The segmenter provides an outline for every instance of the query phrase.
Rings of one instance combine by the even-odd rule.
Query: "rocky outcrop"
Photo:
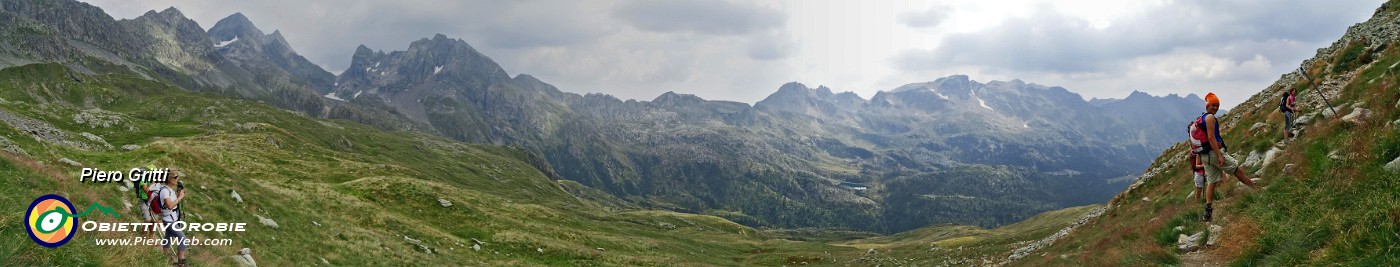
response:
[[[267,226],[273,228],[279,228],[279,226],[277,222],[269,218],[266,218],[259,215],[255,215],[258,219],[258,220],[262,225]]]
[[[257,265],[252,255],[252,252],[250,248],[244,248],[239,250],[238,250],[236,255],[230,257],[238,266],[243,267],[256,267]]]
[[[436,250],[430,247],[429,247],[422,241],[418,239],[411,238],[407,236],[402,237],[411,244],[415,246],[423,252],[429,254],[433,254]]]
[[[1209,236],[1206,242],[1206,246],[1215,246],[1222,237],[1223,233],[1223,227],[1218,225],[1212,224],[1208,226]]]
[[[1016,249],[1012,253],[1008,258],[1006,262],[1014,261],[1026,257],[1031,253],[1041,248],[1046,247],[1052,244],[1056,241],[1072,232],[1075,229],[1102,215],[1107,209],[1107,207],[1099,207],[1081,217],[1070,225],[1049,236]]]
[[[0,135],[0,148],[13,154],[28,157],[30,156],[27,151],[12,142],[8,139]]]
[[[95,128],[108,128],[116,126],[130,126],[123,123],[126,121],[121,114],[100,109],[88,109],[72,116],[75,123]],[[127,128],[127,130],[136,130],[133,128]]]
[[[98,148],[87,143],[74,141],[68,139],[69,134],[66,132],[42,121],[35,120],[20,116],[4,111],[0,111],[0,121],[2,121],[19,132],[27,134],[40,141],[87,150],[90,150]]]
[[[1368,109],[1362,108],[1354,108],[1352,113],[1342,117],[1342,120],[1354,124],[1364,124],[1370,117],[1372,112]]]
[[[62,158],[58,160],[60,161],[59,162],[69,165],[73,167],[81,167],[84,165],[76,161],[66,158]]]
[[[1384,165],[1384,169],[1389,172],[1392,173],[1400,173],[1400,156]]]
[[[1200,248],[1201,237],[1205,237],[1205,232],[1198,232],[1191,235],[1180,234],[1178,238],[1177,247],[1179,253],[1184,253],[1191,252],[1195,251]]]

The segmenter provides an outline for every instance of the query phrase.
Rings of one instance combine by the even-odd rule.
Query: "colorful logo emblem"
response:
[[[49,248],[56,248],[66,243],[74,236],[77,224],[75,216],[71,216],[76,210],[70,201],[53,193],[36,198],[27,211],[25,218],[26,225],[30,238],[36,243]]]

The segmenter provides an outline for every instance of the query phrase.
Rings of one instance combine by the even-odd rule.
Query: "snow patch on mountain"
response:
[[[937,91],[935,88],[929,87],[927,90],[934,93],[935,95],[944,100],[949,100],[950,98],[942,93]]]
[[[976,96],[975,92],[972,92],[971,94],[973,98],[977,100],[980,106],[989,110],[994,111],[996,111],[994,109],[988,106],[984,100],[979,97]]]
[[[214,47],[219,48],[227,46],[227,45],[237,41],[239,40],[239,37],[238,36],[234,36],[234,38],[230,40],[220,42],[220,43],[214,45],[216,46]]]
[[[330,99],[341,101],[347,101],[345,100],[340,98],[333,93],[335,92],[330,92],[332,93],[328,93],[322,97],[324,97]]]

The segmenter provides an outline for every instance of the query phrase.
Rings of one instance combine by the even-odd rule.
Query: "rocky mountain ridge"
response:
[[[382,99],[384,104],[462,140],[526,146],[542,154],[564,177],[649,206],[692,212],[716,212],[750,225],[809,226],[850,226],[851,219],[884,217],[885,200],[910,200],[910,196],[889,196],[879,185],[908,176],[976,165],[1009,166],[1026,169],[1013,172],[1064,178],[1055,183],[1088,186],[1091,197],[1041,194],[1034,200],[1054,203],[1001,219],[982,221],[993,227],[1046,209],[1094,203],[1122,188],[1104,181],[1128,175],[1144,165],[1151,151],[1170,143],[1166,127],[1151,127],[1146,121],[1123,117],[1139,111],[1109,111],[1088,105],[1080,96],[1062,88],[1028,84],[1022,81],[979,83],[959,74],[931,82],[907,85],[866,100],[848,92],[838,94],[825,87],[811,88],[797,82],[782,85],[775,93],[753,105],[702,99],[696,96],[667,92],[650,101],[621,100],[607,95],[566,93],[525,74],[509,79],[501,68],[463,42],[440,35],[412,43],[408,50],[385,53],[359,48],[353,66],[341,75],[337,96],[355,99],[372,96]],[[754,194],[797,201],[778,209],[750,205],[751,200],[726,197],[755,187],[763,190]],[[1151,102],[1170,109],[1145,113],[1181,113],[1203,104],[1178,99],[1134,96],[1133,101]],[[795,211],[799,216],[819,219],[797,223],[769,221],[778,213]],[[841,184],[861,184],[874,190],[856,192]],[[779,170],[777,180],[761,178],[767,174],[760,170]],[[924,218],[936,222],[968,222],[948,219]],[[883,229],[877,224],[856,226],[862,229]],[[1094,160],[1070,161],[1083,156]]]

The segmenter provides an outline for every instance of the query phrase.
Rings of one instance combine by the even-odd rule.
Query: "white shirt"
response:
[[[178,196],[174,188],[172,188],[163,184],[156,183],[151,185],[153,189],[157,192],[157,196],[161,201],[161,212],[162,220],[167,223],[173,223],[179,220],[179,214],[174,210],[178,209],[179,205],[168,207],[163,206],[167,203],[176,201]]]

